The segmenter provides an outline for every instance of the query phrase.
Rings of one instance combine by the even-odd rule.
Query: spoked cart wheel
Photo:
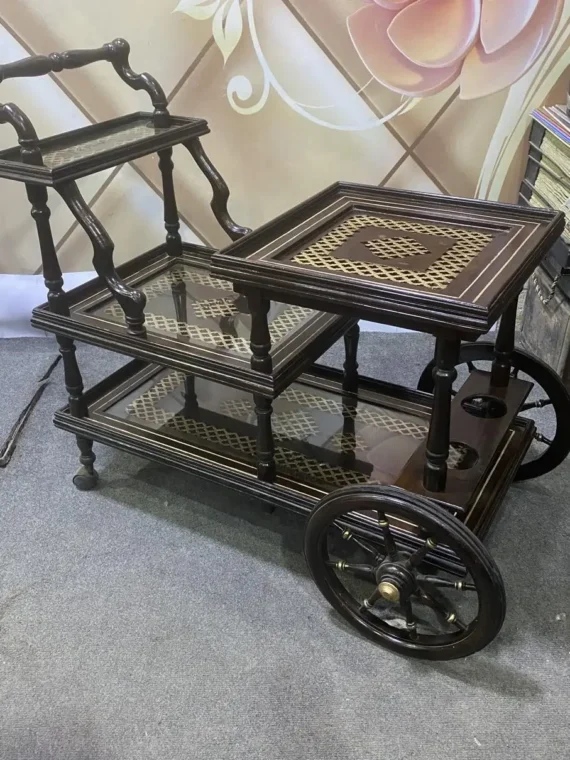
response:
[[[528,400],[521,408],[521,417],[543,407],[552,407],[555,429],[553,434],[545,435],[539,429],[535,434],[535,441],[525,460],[517,470],[516,480],[524,480],[544,475],[558,466],[570,454],[570,395],[557,374],[544,362],[521,350],[515,349],[511,355],[511,375],[533,380],[535,388]],[[474,369],[489,370],[494,357],[494,345],[489,342],[466,343],[460,349],[460,364],[466,365],[469,372]],[[434,365],[431,361],[422,373],[418,385],[418,389],[429,393],[433,392],[434,384],[432,376]]]
[[[456,518],[435,502],[392,486],[371,486],[343,487],[325,496],[309,516],[305,536],[305,556],[314,580],[330,604],[353,626],[371,640],[400,654],[432,660],[447,660],[467,656],[483,648],[493,640],[501,628],[506,610],[505,590],[498,568],[482,543]],[[445,571],[430,571],[429,560],[435,548],[444,546],[451,552],[456,563],[462,563],[466,574],[460,578]],[[363,538],[356,528],[357,512],[369,517],[372,530],[368,535],[379,539]],[[400,528],[404,524],[415,527],[416,545],[405,549]]]

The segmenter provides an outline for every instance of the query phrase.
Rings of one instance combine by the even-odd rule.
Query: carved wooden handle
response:
[[[124,43],[124,40],[117,40],[112,43],[108,43],[97,49],[71,50],[60,53],[53,53],[47,56],[37,55],[0,65],[0,81],[11,78],[40,76],[53,72],[57,72],[67,69],[75,69],[99,61],[112,61],[117,57],[116,42]]]
[[[154,122],[156,127],[164,127],[169,126],[170,121],[165,94],[158,82],[148,73],[138,74],[131,69],[129,62],[130,46],[126,40],[119,38],[96,49],[72,50],[60,53],[53,53],[47,56],[39,55],[0,65],[0,83],[8,78],[41,76],[53,72],[59,72],[65,69],[75,69],[99,61],[109,61],[121,79],[133,89],[138,90],[145,90],[150,96],[154,109]]]

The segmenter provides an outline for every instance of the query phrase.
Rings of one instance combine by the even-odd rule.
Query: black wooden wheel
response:
[[[535,434],[535,441],[529,453],[517,472],[516,480],[524,480],[544,475],[558,466],[570,452],[570,395],[557,374],[545,363],[533,356],[516,348],[511,357],[511,375],[516,376],[526,376],[534,382],[537,392],[533,392],[529,400],[521,409],[521,416],[526,412],[532,414],[532,410],[551,406],[554,414],[555,429],[554,434],[544,435],[538,428]],[[489,370],[494,357],[494,345],[489,342],[477,342],[462,345],[459,364],[465,364],[470,372],[475,368]],[[420,378],[418,385],[419,390],[431,393],[434,387],[432,374],[434,366],[433,362],[427,365]]]
[[[506,610],[505,590],[498,568],[482,543],[456,518],[435,502],[395,487],[371,486],[351,486],[336,490],[324,497],[311,514],[305,531],[305,557],[317,586],[336,611],[370,640],[398,653],[423,659],[446,660],[467,656],[483,648],[493,640],[501,628]],[[432,576],[426,569],[430,554],[438,546],[447,546],[466,570],[463,578],[441,571]],[[419,527],[419,541],[416,548],[404,548],[392,524],[399,519]],[[377,531],[378,543],[360,536],[354,527],[354,516],[356,512],[369,514],[372,535]]]

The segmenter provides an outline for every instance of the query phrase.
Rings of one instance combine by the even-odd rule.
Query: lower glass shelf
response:
[[[189,377],[176,370],[133,361],[87,393],[88,417],[75,419],[66,408],[56,414],[55,423],[60,428],[211,479],[298,511],[309,511],[325,493],[342,486],[364,484],[394,484],[417,449],[424,444],[429,426],[431,395],[360,377],[358,394],[343,393],[341,372],[316,366],[274,399],[272,417],[277,475],[275,483],[264,483],[256,478],[256,416],[250,393],[200,378]],[[467,505],[455,507],[443,493],[437,498],[477,533],[485,532],[527,449],[533,432],[532,422],[516,418],[490,466],[477,483]],[[454,445],[448,461],[450,469],[468,473],[470,464],[461,445]],[[377,526],[372,518],[363,516],[373,533]]]

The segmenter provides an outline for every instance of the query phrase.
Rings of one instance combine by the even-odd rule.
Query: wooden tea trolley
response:
[[[320,591],[350,624],[373,640],[400,653],[437,660],[465,656],[487,645],[499,631],[505,615],[505,592],[497,566],[481,542],[511,482],[549,472],[568,455],[570,397],[552,369],[514,347],[516,300],[526,280],[563,230],[561,213],[338,183],[254,232],[235,224],[227,210],[228,188],[199,143],[209,128],[204,120],[170,116],[161,87],[150,75],[131,71],[126,41],[117,40],[98,49],[35,57],[0,67],[0,78],[37,75],[107,59],[126,83],[149,94],[155,109],[40,141],[27,117],[13,103],[0,107],[0,119],[16,128],[20,146],[0,153],[0,176],[24,182],[39,236],[49,302],[33,311],[33,325],[56,334],[63,358],[69,405],[55,415],[56,426],[76,434],[82,467],[73,482],[82,490],[96,486],[94,440],[197,474],[308,516],[304,553]],[[115,269],[112,241],[79,192],[76,180],[87,174],[158,151],[164,194],[166,242]],[[363,318],[434,334],[436,356],[413,390],[358,375],[358,320]],[[181,242],[174,190],[172,149],[177,143],[187,148],[213,188],[212,211],[234,243],[221,252]],[[96,279],[66,294],[50,230],[46,186],[58,191],[93,243]],[[75,338],[134,357],[133,361],[85,393],[75,354]],[[346,355],[343,372],[313,363],[343,335]],[[552,433],[537,432],[532,410],[552,406]],[[496,343],[474,342],[501,318]]]

